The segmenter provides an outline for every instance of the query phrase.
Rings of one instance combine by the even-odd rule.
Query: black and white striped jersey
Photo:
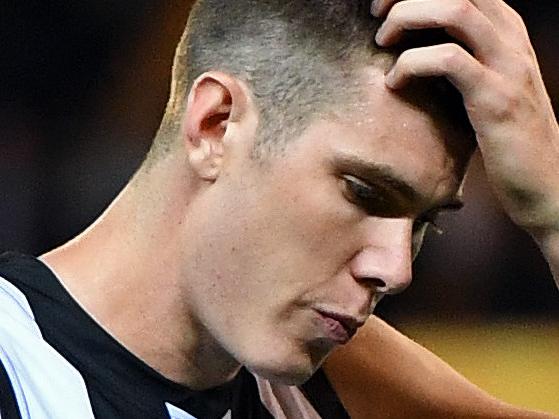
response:
[[[321,371],[302,388],[272,384],[254,376],[244,368],[232,382],[207,391],[193,391],[167,379],[129,352],[90,317],[68,293],[51,270],[36,258],[13,253],[0,255],[0,419],[106,419],[160,419],[207,419],[320,418],[349,418]]]

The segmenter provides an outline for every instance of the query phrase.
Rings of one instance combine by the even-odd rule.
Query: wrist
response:
[[[553,236],[559,232],[559,180],[555,179],[549,179],[539,182],[539,185],[532,184],[525,188],[516,188],[508,193],[503,200],[504,207],[512,221],[518,226],[530,234],[536,241],[545,240],[549,237]]]

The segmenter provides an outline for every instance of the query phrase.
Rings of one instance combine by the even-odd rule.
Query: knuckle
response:
[[[528,32],[525,21],[521,15],[514,9],[508,5],[505,5],[505,12],[507,16],[508,20],[512,26],[517,28],[519,32],[527,36],[528,38]]]
[[[532,67],[533,63],[537,61],[537,58],[533,47],[530,41],[528,33],[526,32],[525,37],[524,35],[522,41],[520,41],[521,52],[525,58],[526,56],[528,61],[528,66]]]
[[[533,86],[535,81],[534,76],[534,65],[532,60],[528,57],[526,57],[524,53],[520,51],[516,53],[517,59],[512,62],[508,72],[516,82],[518,87],[524,87]]]
[[[458,45],[454,44],[446,44],[445,47],[442,62],[443,67],[448,71],[451,72],[459,69],[462,63],[463,59],[463,51]]]
[[[518,78],[522,85],[526,86],[530,86],[534,84],[533,74],[531,66],[527,63],[526,63],[519,65],[517,70],[518,74]]]
[[[470,1],[458,0],[454,1],[450,9],[450,13],[453,20],[460,22],[464,20],[472,11],[472,7],[474,7]]]
[[[412,60],[414,54],[413,50],[406,50],[402,52],[400,56],[399,61],[406,62],[406,63]]]
[[[398,21],[402,19],[405,14],[405,4],[401,2],[397,2],[399,3],[394,4],[391,9],[387,18],[393,21]]]
[[[511,21],[523,28],[526,29],[525,23],[523,18],[522,17],[517,11],[510,7],[509,8]]]
[[[402,54],[402,55],[394,67],[394,73],[397,75],[402,76],[413,75],[413,65],[411,64],[411,60],[404,54]]]
[[[393,13],[400,14],[404,11],[406,6],[405,3],[401,2],[393,2],[393,4],[391,8],[390,13]]]
[[[399,60],[398,58],[398,63],[401,67],[402,68],[406,69],[410,67],[414,58],[414,52],[411,50],[407,50],[401,53]]]
[[[520,96],[516,93],[516,89],[509,89],[501,88],[496,92],[495,96],[492,101],[491,105],[493,116],[499,121],[506,121],[512,119],[517,112],[520,106]]]

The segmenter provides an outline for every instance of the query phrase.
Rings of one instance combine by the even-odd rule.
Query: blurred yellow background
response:
[[[434,352],[474,383],[498,398],[519,406],[545,411],[559,415],[559,323],[542,323],[531,321],[522,322],[515,319],[514,322],[505,322],[477,324],[422,323],[402,325],[402,329],[407,335]]]

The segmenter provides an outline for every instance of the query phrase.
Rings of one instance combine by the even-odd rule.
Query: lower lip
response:
[[[326,333],[327,337],[336,343],[340,344],[344,344],[348,343],[351,338],[351,336],[342,324],[337,320],[325,314],[318,312],[321,319],[321,325],[323,329]]]

